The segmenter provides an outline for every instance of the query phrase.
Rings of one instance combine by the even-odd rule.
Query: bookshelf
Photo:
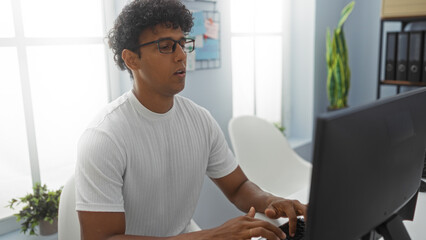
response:
[[[388,23],[400,23],[400,32],[405,32],[407,24],[418,22],[426,22],[426,1],[410,0],[382,0],[382,8],[380,24],[379,53],[377,91],[377,99],[380,99],[381,87],[384,86],[396,86],[396,93],[400,93],[401,87],[407,86],[408,87],[426,87],[426,82],[422,81],[416,82],[385,79],[384,68],[385,67],[384,60],[385,57],[383,53],[386,49],[386,42],[385,40],[386,32],[383,26]]]

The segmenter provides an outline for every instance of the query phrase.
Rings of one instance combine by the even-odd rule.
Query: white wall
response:
[[[290,91],[286,93],[290,95],[291,100],[290,105],[290,130],[288,134],[291,139],[295,139],[310,140],[312,135],[313,108],[314,76],[314,51],[315,41],[314,37],[315,17],[315,8],[316,4],[315,0],[293,0],[291,7],[291,15],[290,32],[287,33],[291,35],[290,46]]]

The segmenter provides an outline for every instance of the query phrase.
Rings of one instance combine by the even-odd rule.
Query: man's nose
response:
[[[186,59],[186,52],[185,52],[183,47],[179,44],[177,44],[175,52],[175,60],[178,61],[184,61],[182,60]]]

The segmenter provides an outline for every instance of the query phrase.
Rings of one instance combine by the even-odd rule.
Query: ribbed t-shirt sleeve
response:
[[[108,134],[100,130],[94,129],[87,129],[80,138],[78,146],[77,163],[75,173],[76,195],[76,210],[81,211],[123,212],[124,212],[124,204],[122,190],[125,165],[124,157],[122,151]]]
[[[238,165],[232,152],[229,148],[223,133],[220,127],[213,117],[209,114],[211,130],[210,138],[210,152],[206,175],[211,178],[215,179],[223,177],[229,174],[235,170]]]

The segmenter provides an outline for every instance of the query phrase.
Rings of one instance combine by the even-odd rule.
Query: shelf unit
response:
[[[384,79],[384,74],[381,73],[385,64],[383,64],[384,60],[383,56],[383,52],[386,48],[385,44],[383,43],[386,32],[384,32],[384,24],[392,22],[400,23],[400,32],[405,31],[406,26],[410,23],[419,22],[426,22],[426,15],[423,16],[417,16],[395,17],[382,17],[380,23],[379,51],[378,74],[377,99],[381,98],[380,97],[381,89],[382,86],[396,86],[396,93],[400,93],[401,86],[418,87],[426,87],[426,82],[416,82],[408,81],[392,80],[388,80]]]

